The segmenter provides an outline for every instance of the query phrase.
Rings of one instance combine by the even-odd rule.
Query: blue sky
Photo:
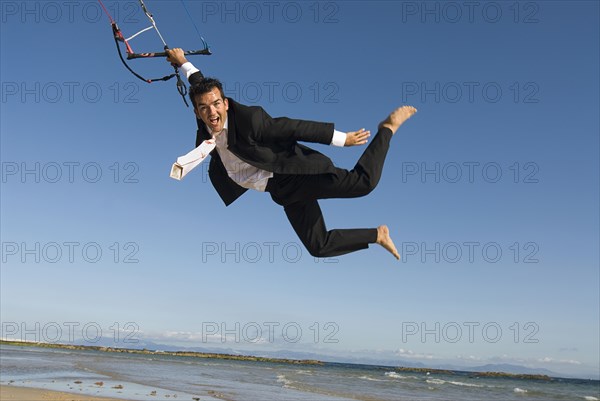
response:
[[[365,198],[321,202],[328,228],[371,227],[387,223],[403,257],[399,263],[378,247],[334,259],[314,260],[300,244],[281,210],[266,194],[248,193],[226,209],[207,179],[207,168],[198,168],[180,182],[168,178],[171,163],[195,145],[195,120],[178,97],[174,82],[147,84],[137,80],[119,63],[106,16],[95,2],[2,2],[1,35],[2,256],[0,309],[4,337],[44,339],[53,327],[100,328],[106,337],[123,328],[134,328],[135,337],[188,346],[212,346],[253,351],[287,349],[342,356],[353,355],[472,366],[488,363],[514,363],[582,376],[598,377],[599,343],[599,7],[594,1],[470,2],[234,2],[184,1],[214,54],[190,60],[206,74],[223,80],[227,95],[245,104],[260,104],[272,115],[334,122],[338,130],[374,129],[388,113],[401,104],[412,104],[420,110],[395,136],[378,189]],[[146,1],[170,47],[199,48],[202,44],[180,1]],[[135,1],[105,2],[127,37],[149,24]],[[331,157],[340,167],[352,168],[363,149],[311,145]],[[131,66],[146,76],[164,76],[172,70],[164,60],[133,60]],[[150,30],[131,42],[136,51],[161,51],[159,38]]]

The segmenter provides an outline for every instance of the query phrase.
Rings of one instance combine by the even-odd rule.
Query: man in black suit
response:
[[[415,107],[407,106],[398,108],[379,124],[379,131],[351,171],[335,167],[328,157],[299,143],[299,141],[346,146],[364,145],[371,133],[363,129],[354,132],[344,133],[334,130],[333,124],[283,118],[272,118],[260,107],[242,105],[224,95],[221,83],[216,79],[204,77],[200,71],[187,61],[181,49],[168,50],[168,61],[178,66],[187,76],[191,86],[190,96],[198,122],[196,147],[205,140],[213,138],[217,146],[211,153],[209,172],[210,180],[225,204],[229,205],[249,189],[270,193],[273,200],[284,208],[286,214],[295,231],[311,255],[319,257],[336,256],[367,248],[370,243],[378,243],[399,259],[400,257],[385,225],[368,229],[341,229],[327,230],[317,199],[359,197],[370,193],[379,181],[390,141],[399,126],[416,112]]]

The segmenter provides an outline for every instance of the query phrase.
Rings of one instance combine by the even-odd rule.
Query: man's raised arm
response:
[[[183,49],[179,48],[166,50],[168,56],[167,61],[177,66],[185,73],[187,78],[191,85],[200,82],[204,77],[202,73],[190,62],[185,57]],[[356,131],[345,133],[334,129],[333,138],[330,145],[339,146],[350,146],[363,145],[367,143],[367,140],[370,135],[370,131],[363,129]]]
[[[181,69],[185,73],[186,77],[192,86],[204,78],[203,74],[190,62],[185,57],[183,49],[179,48],[175,48],[166,50],[167,55],[167,61],[175,65]]]

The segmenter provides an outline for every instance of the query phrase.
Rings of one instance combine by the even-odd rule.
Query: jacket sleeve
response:
[[[209,139],[209,137],[203,133],[203,123],[200,119],[196,118],[198,128],[196,142],[196,147],[200,145],[205,139]],[[200,70],[190,75],[188,79],[190,86],[197,84],[204,79],[204,77]]]
[[[260,107],[258,112],[254,113],[252,126],[256,128],[253,133],[254,139],[258,142],[302,141],[319,143],[330,145],[332,141],[334,129],[334,124],[303,120],[291,119],[286,117],[272,118]]]
[[[189,83],[193,86],[193,85],[197,84],[205,78],[201,72],[202,71],[198,71],[194,73],[188,78]]]

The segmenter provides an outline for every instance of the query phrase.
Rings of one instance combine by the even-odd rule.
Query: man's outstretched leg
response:
[[[376,229],[341,229],[327,230],[320,207],[317,200],[304,202],[299,202],[284,207],[286,214],[295,231],[311,255],[317,257],[329,257],[341,255],[367,248],[372,243],[377,243],[393,255],[397,259],[401,258],[390,236],[388,227],[384,225],[380,226]]]
[[[300,239],[311,255],[317,257],[330,257],[337,256],[363,249],[368,248],[369,244],[377,242],[379,238],[379,233],[377,229],[341,229],[327,230],[321,210],[317,200],[312,200],[304,202],[297,202],[289,205],[285,205],[284,209],[289,221]]]

